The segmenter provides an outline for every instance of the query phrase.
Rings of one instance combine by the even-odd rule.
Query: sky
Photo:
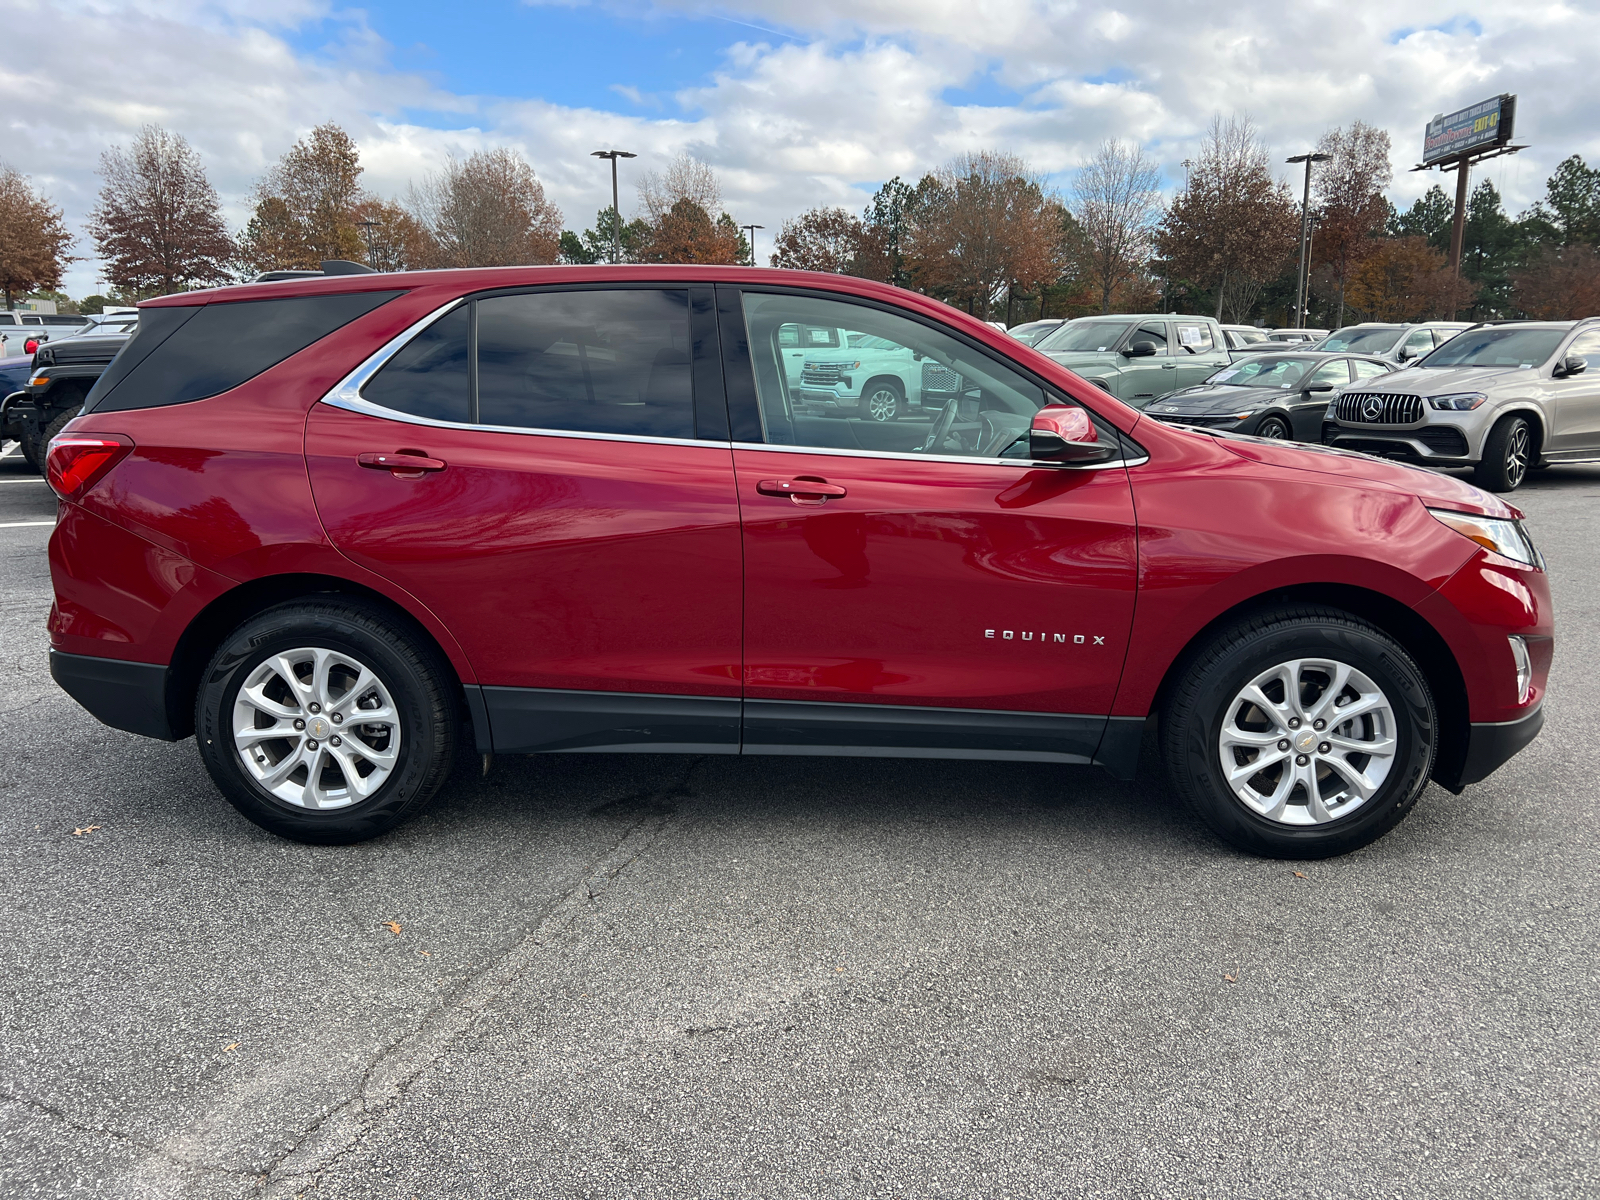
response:
[[[1323,131],[1359,119],[1388,130],[1394,142],[1392,199],[1403,208],[1441,176],[1414,172],[1426,120],[1504,91],[1519,94],[1516,140],[1530,148],[1482,166],[1515,213],[1541,197],[1552,167],[1573,152],[1600,163],[1600,26],[1593,9],[1542,0],[1392,0],[1081,3],[1070,0],[475,0],[465,3],[378,0],[359,6],[324,0],[0,0],[0,160],[32,177],[78,229],[95,201],[99,155],[151,122],[183,135],[197,148],[236,228],[247,220],[252,183],[311,126],[334,120],[359,141],[368,191],[392,198],[455,155],[504,144],[524,152],[571,229],[587,227],[610,198],[608,166],[589,152],[612,147],[640,154],[622,167],[624,215],[638,204],[631,181],[686,151],[717,169],[727,210],[741,223],[758,223],[762,262],[782,221],[820,203],[859,209],[886,178],[915,178],[967,150],[1016,152],[1061,189],[1104,138],[1134,141],[1159,163],[1170,191],[1213,115],[1249,114],[1278,160],[1309,148]],[[101,288],[91,242],[81,235],[64,290],[77,297]]]

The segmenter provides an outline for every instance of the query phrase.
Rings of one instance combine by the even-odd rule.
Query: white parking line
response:
[[[36,478],[24,478],[0,479],[0,484],[44,484],[47,482],[41,477]]]
[[[0,443],[4,448],[0,450],[0,459],[8,458],[14,452],[20,449],[21,444],[20,441],[16,441],[7,446],[2,443]]]
[[[12,522],[0,523],[0,529],[30,527],[40,527],[53,526],[57,523],[54,519],[47,521],[34,521]]]

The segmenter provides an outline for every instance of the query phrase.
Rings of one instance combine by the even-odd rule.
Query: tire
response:
[[[1163,751],[1172,786],[1219,837],[1247,853],[1283,859],[1316,859],[1347,853],[1375,841],[1405,818],[1427,784],[1435,756],[1438,716],[1423,673],[1399,644],[1376,628],[1340,611],[1306,606],[1263,613],[1224,630],[1192,660],[1174,688],[1162,714]],[[1316,729],[1320,706],[1341,668],[1348,668],[1348,683],[1333,699],[1356,693],[1362,705],[1377,703],[1363,714]],[[1287,704],[1286,668],[1298,663],[1300,703]],[[1342,747],[1366,744],[1382,747],[1386,736],[1390,753],[1367,754]],[[1251,702],[1245,692],[1255,684],[1272,711]],[[1260,762],[1262,769],[1244,776],[1237,772]],[[1314,804],[1308,782],[1318,789]]]
[[[859,402],[862,415],[875,422],[888,422],[896,419],[903,413],[904,401],[903,392],[898,384],[890,380],[872,380],[863,391]]]
[[[1526,418],[1511,414],[1497,422],[1485,440],[1481,461],[1475,466],[1474,483],[1490,492],[1505,493],[1513,491],[1523,483],[1526,477],[1532,449],[1532,430]]]
[[[22,452],[25,459],[41,474],[45,473],[46,460],[49,443],[81,410],[81,396],[80,403],[52,417],[35,438],[30,438],[25,429],[22,441]]]
[[[1289,440],[1291,435],[1288,425],[1282,418],[1275,416],[1269,416],[1259,422],[1255,432],[1255,436],[1274,440]]]
[[[217,787],[242,815],[263,828],[288,839],[315,844],[348,845],[384,834],[419,813],[439,791],[449,771],[457,735],[454,679],[446,661],[424,636],[399,624],[382,609],[360,600],[330,599],[287,603],[264,611],[235,629],[216,651],[202,676],[196,699],[195,729],[202,758]],[[346,709],[384,716],[359,727],[333,720]],[[325,661],[323,686],[302,673]],[[285,737],[266,739],[252,735],[257,728],[283,729]],[[362,667],[373,681],[355,694]],[[295,672],[298,688],[286,680],[285,669]],[[241,745],[254,747],[248,766]]]

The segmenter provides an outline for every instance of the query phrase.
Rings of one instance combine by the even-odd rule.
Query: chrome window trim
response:
[[[993,457],[882,451],[842,448],[760,443],[733,442],[733,450],[745,450],[922,462],[949,462],[993,466],[1009,466],[1025,469],[1045,468],[1079,470],[1101,470],[1139,466],[1149,461],[1148,454],[1134,458],[1121,458],[1103,463],[1075,463]]]

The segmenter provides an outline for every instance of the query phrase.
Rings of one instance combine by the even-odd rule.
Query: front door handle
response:
[[[1169,370],[1176,369],[1176,363],[1163,363],[1161,365],[1163,370]]]
[[[360,466],[380,470],[388,470],[398,477],[407,478],[421,478],[424,473],[444,470],[448,466],[444,460],[429,457],[417,451],[402,450],[396,453],[370,452],[359,454],[357,460]]]
[[[821,505],[831,498],[839,498],[847,495],[847,488],[832,484],[820,478],[800,476],[792,479],[765,479],[757,483],[757,493],[770,496],[786,496],[796,505],[815,506]]]

